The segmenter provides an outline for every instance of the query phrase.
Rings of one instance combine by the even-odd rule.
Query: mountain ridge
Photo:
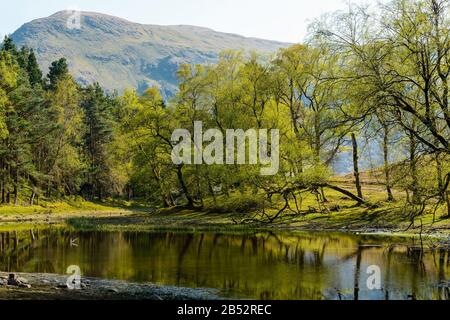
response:
[[[67,58],[73,76],[81,85],[98,82],[109,91],[117,90],[122,91],[127,88],[136,88],[141,92],[151,85],[159,85],[165,97],[175,94],[177,88],[176,70],[181,63],[204,64],[216,62],[220,52],[227,49],[259,52],[264,56],[270,56],[279,49],[290,45],[289,43],[246,37],[236,34],[219,32],[209,28],[189,25],[161,25],[136,23],[123,18],[95,12],[80,12],[80,29],[69,28],[66,23],[72,14],[70,11],[59,11],[47,17],[35,19],[23,25],[11,35],[18,46],[26,46],[34,49],[42,69],[46,71],[51,62],[62,57]]]

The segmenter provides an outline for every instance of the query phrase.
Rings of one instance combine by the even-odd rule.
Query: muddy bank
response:
[[[183,288],[171,286],[160,286],[153,284],[148,284],[132,283],[124,281],[99,279],[95,278],[82,278],[81,283],[81,289],[77,290],[71,290],[66,287],[67,275],[45,274],[15,273],[15,277],[19,279],[22,285],[7,285],[9,273],[0,272],[0,300],[202,300],[221,299],[218,295],[218,291],[213,289],[199,289]]]

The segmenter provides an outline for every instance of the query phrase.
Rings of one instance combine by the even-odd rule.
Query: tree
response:
[[[48,84],[47,85],[50,90],[55,90],[57,86],[58,82],[66,78],[69,73],[67,61],[65,58],[60,58],[60,59],[52,62],[49,69],[49,73],[47,75]]]
[[[79,105],[79,95],[78,86],[70,76],[67,75],[56,83],[54,89],[50,94],[51,121],[56,125],[56,129],[52,131],[51,144],[48,151],[49,155],[49,159],[46,172],[51,178],[47,192],[50,196],[52,190],[56,190],[60,194],[75,194],[79,189],[83,180],[83,172],[85,168],[82,152],[82,138],[85,132],[84,121],[84,114]]]
[[[316,36],[323,37],[337,50],[346,56],[358,68],[354,68],[352,78],[360,82],[366,89],[366,98],[375,100],[379,103],[373,105],[372,111],[381,106],[384,113],[403,131],[403,136],[408,137],[409,145],[408,149],[409,185],[408,189],[413,193],[412,202],[416,203],[431,197],[426,190],[430,188],[421,185],[421,181],[418,177],[418,161],[424,153],[449,154],[450,128],[450,110],[448,104],[448,78],[450,66],[450,53],[449,30],[450,22],[448,1],[430,0],[415,1],[411,0],[396,0],[380,7],[380,14],[369,14],[364,7],[350,6],[348,12],[337,15],[334,21],[323,21],[316,24]],[[388,199],[393,198],[388,190]]]
[[[33,49],[30,49],[28,56],[27,70],[29,77],[29,81],[32,86],[41,85],[42,83],[42,71],[41,71],[39,66],[35,55]]]
[[[0,50],[8,52],[12,55],[15,56],[17,55],[17,48],[15,44],[10,36],[5,36]]]
[[[114,126],[113,109],[116,107],[113,99],[105,95],[101,86],[97,83],[84,89],[81,105],[84,111],[85,117],[86,130],[84,138],[84,143],[89,165],[89,169],[87,173],[87,184],[84,189],[89,192],[91,197],[97,196],[101,200],[104,194],[112,194],[115,190],[113,189],[114,183],[112,179],[111,157],[108,148],[113,139],[113,130]]]

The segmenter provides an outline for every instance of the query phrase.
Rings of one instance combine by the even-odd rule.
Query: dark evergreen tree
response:
[[[13,55],[17,55],[17,48],[15,44],[10,36],[5,36],[2,44],[1,47],[2,50],[9,52]]]
[[[89,164],[89,169],[87,173],[87,183],[83,190],[88,193],[91,198],[95,197],[102,199],[103,196],[111,193],[111,187],[113,184],[111,181],[111,173],[109,155],[107,148],[113,137],[113,125],[114,119],[113,115],[114,105],[114,100],[105,94],[103,90],[98,83],[87,87],[84,91],[82,106],[85,112],[86,122],[85,149]]]
[[[49,68],[49,72],[47,76],[48,81],[48,87],[51,91],[55,89],[58,82],[69,74],[69,71],[67,61],[65,58],[60,58],[60,59],[53,62]]]
[[[32,86],[41,85],[42,83],[42,72],[37,61],[35,54],[33,50],[34,49],[30,49],[28,56],[27,70],[29,77],[29,81]]]

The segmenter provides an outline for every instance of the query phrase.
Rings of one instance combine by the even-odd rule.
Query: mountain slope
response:
[[[81,29],[71,29],[66,26],[71,13],[62,11],[48,17],[35,20],[25,24],[13,33],[12,37],[19,46],[25,45],[36,50],[38,60],[43,70],[47,70],[51,62],[62,57],[67,57],[73,75],[78,82],[85,84],[97,81],[108,90],[120,90],[132,87],[140,91],[157,82],[166,96],[172,95],[176,90],[176,71],[180,63],[209,63],[217,61],[219,52],[227,49],[242,50],[253,50],[266,54],[270,54],[281,48],[289,45],[285,43],[244,37],[238,35],[216,32],[210,29],[185,25],[175,26],[142,25],[119,18],[97,13],[81,12]]]

